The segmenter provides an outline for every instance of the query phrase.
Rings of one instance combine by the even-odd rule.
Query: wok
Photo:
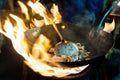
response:
[[[79,43],[83,46],[85,46],[85,50],[89,51],[90,53],[90,55],[83,60],[74,62],[58,62],[61,64],[67,66],[75,67],[76,66],[80,66],[88,64],[97,63],[97,61],[101,61],[103,58],[101,60],[101,57],[105,57],[104,56],[112,46],[113,46],[114,42],[112,35],[100,30],[103,23],[107,16],[108,14],[109,16],[110,11],[114,8],[117,3],[114,3],[114,5],[109,7],[107,11],[104,16],[103,15],[101,21],[100,21],[98,26],[100,27],[94,31],[93,31],[95,35],[94,37],[88,34],[93,30],[91,28],[87,26],[86,28],[84,25],[80,26],[74,25],[76,24],[69,23],[65,23],[63,22],[59,24],[57,24],[57,27],[61,34],[65,40],[74,42],[75,43]],[[29,30],[25,32],[25,35],[28,40],[28,43],[29,41],[30,45],[32,45],[40,34],[44,34],[45,36],[51,40],[51,43],[53,47],[59,42],[61,41],[59,36],[56,32],[52,25],[46,25],[40,28],[35,28],[29,29]],[[38,34],[33,36],[33,33],[36,32],[36,30]],[[65,29],[64,29],[60,26],[65,25]],[[103,36],[101,36],[102,33]],[[3,19],[2,17],[1,19]],[[96,32],[97,30],[97,34]],[[100,35],[99,34],[100,31]]]
[[[74,25],[75,24],[67,23],[60,23],[62,24],[57,24],[57,27],[65,40],[70,41],[77,43],[81,43],[81,45],[85,46],[85,49],[90,52],[90,55],[85,59],[81,61],[71,62],[58,62],[61,64],[66,66],[73,67],[85,65],[89,64],[98,64],[102,61],[104,60],[104,56],[108,51],[114,44],[114,41],[112,35],[107,33],[103,31],[101,32],[98,27],[97,32],[98,30],[98,32],[94,34],[98,34],[93,37],[90,36],[89,33],[92,29],[89,27],[84,27],[84,24],[82,27]],[[40,34],[44,34],[45,36],[51,40],[51,43],[53,47],[59,42],[61,41],[58,35],[54,29],[52,25],[46,25],[48,26],[44,26],[40,28],[36,28],[30,29],[29,30],[25,32],[25,35],[28,40],[31,46],[34,43]],[[90,74],[91,70],[92,70],[93,72],[93,68],[97,67],[93,65],[92,65],[92,69],[91,69],[91,67],[89,67],[83,71],[88,74],[88,71]],[[83,76],[82,71],[81,73],[82,75],[77,74],[68,76],[65,78],[72,78],[79,77]],[[99,26],[100,28],[101,26],[101,25],[107,16],[110,12],[106,12],[106,15],[103,17],[102,18],[101,22]],[[67,27],[64,29],[60,28],[62,27],[60,26],[64,24]],[[33,37],[33,33],[36,32],[37,30],[37,35],[34,35]],[[103,36],[99,35],[99,33],[100,31],[100,34],[103,34]]]
[[[104,21],[105,23],[105,20],[113,9],[115,8],[119,1],[120,0],[116,0],[116,1],[111,2],[105,9],[102,14],[100,19],[98,21],[98,18],[93,26],[97,26],[97,29],[96,27],[92,28],[91,28],[88,26],[83,26],[85,25],[80,26],[74,25],[76,24],[69,23],[65,23],[63,22],[59,24],[57,24],[57,27],[63,38],[64,39],[68,41],[71,41],[75,43],[79,43],[84,46],[85,46],[85,50],[89,51],[90,53],[90,55],[83,60],[79,61],[71,62],[59,62],[60,64],[73,67],[78,66],[89,64],[98,63],[98,61],[101,61],[106,53],[110,50],[109,49],[113,47],[114,43],[114,41],[112,35],[106,32],[102,31],[103,26],[102,28]],[[44,26],[40,28],[37,28],[31,29],[25,32],[26,37],[28,40],[28,42],[32,45],[35,41],[39,35],[39,34],[43,34],[52,41],[51,42],[51,43],[53,47],[59,42],[61,41],[60,37],[56,32],[53,26],[51,25],[46,25],[48,26]],[[38,33],[38,34],[33,36],[33,33],[37,31]],[[62,27],[60,26],[65,25],[65,29],[60,28]],[[90,34],[92,31],[92,35]]]
[[[89,33],[91,30],[92,29],[88,27],[84,28],[86,27],[80,27],[70,23],[70,24],[61,23],[56,25],[62,35],[65,40],[70,41],[77,43],[81,43],[81,45],[84,45],[86,50],[90,52],[90,55],[86,58],[84,60],[72,62],[58,62],[58,63],[67,67],[74,67],[83,66],[89,64],[89,67],[88,67],[80,72],[80,73],[68,75],[68,76],[57,78],[58,79],[70,79],[82,77],[86,75],[91,74],[95,71],[96,68],[100,66],[101,63],[105,60],[104,57],[104,56],[113,45],[114,41],[112,35],[108,33],[104,32],[102,32],[100,30],[100,36],[98,33],[96,37],[95,35],[94,38],[89,35]],[[30,44],[31,46],[36,41],[37,37],[41,34],[45,35],[47,38],[51,40],[51,43],[53,47],[59,42],[61,41],[58,35],[52,25],[46,25],[48,26],[44,26],[40,28],[34,28],[29,30],[25,32],[25,36]],[[64,24],[66,27],[63,29],[61,26]],[[56,79],[56,77],[52,76],[54,77],[46,77],[49,78]],[[34,31],[35,32],[37,32],[37,34],[33,36]],[[38,74],[40,73],[36,73],[36,75],[40,76],[40,78],[42,77]],[[101,36],[101,32],[103,35],[104,36]]]
[[[73,24],[64,24],[66,26],[64,29],[60,26],[64,25],[62,24],[57,24],[57,28],[58,28],[61,34],[65,40],[74,42],[75,43],[79,43],[86,48],[84,49],[90,52],[89,56],[87,56],[84,60],[72,62],[57,62],[63,65],[71,67],[80,66],[88,64],[98,63],[98,61],[100,61],[104,58],[102,58],[108,51],[113,45],[114,41],[112,35],[103,31],[99,31],[101,32],[96,35],[98,36],[94,36],[94,38],[89,35],[89,33],[91,29],[92,28],[86,27],[87,28],[83,27],[80,27]],[[30,45],[34,45],[33,44],[36,40],[39,35],[42,34],[47,37],[47,38],[51,40],[51,43],[54,48],[56,44],[61,41],[58,34],[56,32],[52,25],[46,25],[48,26],[44,26],[40,28],[34,28],[29,30],[25,32],[25,35],[27,39],[30,44]],[[36,32],[37,30],[37,34],[33,36],[34,32]]]
[[[74,79],[80,77],[82,77],[89,74],[92,74],[99,65],[104,59],[104,56],[108,50],[112,47],[113,43],[113,39],[111,35],[106,33],[106,39],[111,40],[108,42],[109,46],[105,47],[106,43],[108,41],[105,41],[104,45],[102,44],[104,46],[104,50],[100,49],[98,49],[93,43],[94,39],[92,39],[89,35],[89,30],[92,30],[89,28],[90,29],[86,28],[80,28],[72,24],[67,24],[65,29],[62,29],[61,26],[63,24],[57,24],[58,29],[59,29],[62,34],[64,38],[64,39],[75,42],[79,42],[86,47],[84,48],[92,53],[87,57],[90,59],[81,60],[83,61],[69,62],[58,62],[62,65],[70,67],[74,67],[81,66],[85,65],[90,64],[90,66],[86,68],[86,69],[81,72],[76,74],[72,74],[64,77],[58,78],[56,79],[62,79],[66,80],[74,78]],[[51,41],[52,46],[55,46],[60,40],[58,35],[54,29],[52,25],[47,25],[49,26],[44,26],[40,28],[36,28],[30,29],[29,30],[25,32],[25,35],[28,40],[30,44],[31,46],[37,38],[40,34],[43,34],[48,37]],[[7,43],[9,43],[5,46],[6,47],[2,49],[4,49],[8,51],[10,51],[8,52],[12,54],[14,53],[18,53],[13,49],[15,48],[11,47],[12,44],[8,38],[5,39],[7,39]],[[33,72],[26,64],[25,66],[27,67],[28,73],[32,72],[33,75]],[[34,75],[38,77],[37,78],[41,79],[41,77],[39,73],[34,73]],[[47,79],[53,78],[52,79],[52,80],[57,78],[55,77],[47,77]],[[34,31],[35,33],[36,31],[38,35],[33,36]],[[32,75],[28,77],[31,79],[31,76],[34,76]],[[111,39],[109,37],[110,35]],[[105,39],[103,38],[102,38],[103,40]],[[98,47],[100,48],[102,46]],[[37,77],[33,77],[35,78]],[[46,77],[45,78],[46,80]]]

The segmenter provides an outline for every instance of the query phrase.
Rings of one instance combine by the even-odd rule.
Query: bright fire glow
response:
[[[61,22],[61,16],[58,9],[58,5],[57,7],[54,3],[52,8],[51,11],[51,12],[53,15],[53,22],[57,23]]]
[[[4,25],[2,26],[1,24],[0,28],[0,32],[10,39],[12,42],[14,48],[17,52],[19,54],[25,59],[25,63],[34,71],[39,73],[44,76],[48,76],[63,77],[72,74],[76,74],[80,72],[85,69],[88,65],[77,67],[72,67],[74,68],[68,67],[66,67],[61,65],[57,63],[52,63],[52,62],[48,64],[47,60],[48,62],[49,60],[51,55],[47,53],[48,50],[51,46],[50,41],[47,37],[42,34],[40,35],[33,45],[31,50],[30,46],[27,41],[25,37],[25,36],[24,32],[30,29],[26,26],[26,25],[24,20],[21,18],[13,14],[9,14],[9,16],[5,21]],[[43,17],[44,21],[42,19],[41,22],[42,26],[45,23],[47,26],[47,24],[51,24],[51,21],[55,23],[57,23],[62,20],[58,20],[56,19],[61,19],[61,17],[58,11],[58,9],[54,4],[52,10],[53,12],[54,10],[53,17],[50,17],[50,14],[48,14],[44,6],[39,2],[33,3],[29,1],[28,4],[36,14],[38,14]],[[22,2],[18,1],[18,2],[21,7],[22,11],[25,15],[27,20],[31,19],[28,13],[28,9]],[[13,26],[13,24],[10,20],[9,17],[10,17],[16,21],[16,25]],[[36,21],[34,21],[36,25],[34,26],[38,27],[40,25],[36,23],[38,22]],[[56,11],[53,9],[57,9]],[[52,65],[52,66],[50,65],[51,63]],[[33,19],[36,20],[38,19]],[[42,23],[43,21],[44,23]],[[23,10],[24,9],[26,10]]]
[[[42,27],[44,24],[44,20],[40,20],[34,19],[32,21],[36,27]]]
[[[30,18],[28,12],[28,8],[20,1],[18,1],[18,3],[20,6],[21,10],[25,15],[26,19],[29,20]]]

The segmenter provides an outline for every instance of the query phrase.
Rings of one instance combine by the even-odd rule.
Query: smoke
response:
[[[95,11],[94,11],[87,6],[89,5],[88,2],[85,0],[80,1],[78,0],[77,1],[71,0],[66,1],[64,0],[63,1],[61,0],[58,2],[59,11],[62,17],[63,22],[66,23],[71,23],[75,25],[75,26],[82,27],[91,27],[95,21],[96,20],[96,16]]]
[[[93,24],[96,18],[95,17],[94,13],[92,12],[90,12],[86,10],[81,14],[78,14],[72,17],[71,20],[72,23],[79,27],[91,27]]]

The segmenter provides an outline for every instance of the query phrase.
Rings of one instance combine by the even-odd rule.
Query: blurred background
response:
[[[98,27],[98,25],[105,14],[113,5],[112,3],[117,0],[40,0],[41,3],[45,5],[48,10],[51,8],[53,3],[58,5],[60,13],[62,16],[62,20],[66,23],[72,23],[78,26],[91,27]],[[71,80],[120,80],[120,4],[118,5],[117,5],[113,8],[112,9],[105,19],[105,22],[111,22],[114,18],[115,20],[115,28],[112,34],[115,42],[113,47],[105,56],[104,62],[101,62],[100,64],[91,75],[87,75],[73,79]],[[40,76],[40,74],[38,78],[38,74],[32,73],[34,72],[24,65],[23,61],[24,59],[19,55],[14,52],[14,50],[9,50],[9,47],[11,47],[11,44],[7,44],[5,38],[6,37],[1,34],[0,35],[0,49],[1,47],[0,56],[0,80],[41,80],[48,80],[48,78]],[[3,12],[7,10],[12,12],[17,11],[18,7],[19,9],[18,5],[17,0],[0,0],[0,10]],[[3,13],[0,13],[0,18],[2,18]],[[25,3],[28,0],[20,0]],[[33,2],[35,1],[33,0],[32,0]],[[103,45],[102,43],[101,45]],[[52,78],[51,80],[53,80]]]

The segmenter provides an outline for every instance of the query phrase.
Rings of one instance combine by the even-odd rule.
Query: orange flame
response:
[[[47,64],[47,62],[50,58],[51,56],[48,52],[48,50],[51,46],[50,41],[47,37],[42,34],[41,34],[33,45],[31,49],[26,39],[25,40],[25,36],[24,32],[28,30],[28,28],[22,18],[19,17],[13,14],[10,14],[8,15],[16,21],[16,25],[14,27],[13,25],[9,18],[9,17],[5,20],[5,24],[3,25],[4,26],[0,25],[0,32],[10,39],[12,42],[14,49],[18,52],[16,53],[20,54],[23,58],[24,56],[25,62],[33,71],[38,72],[42,75],[45,76],[50,76],[63,77],[72,74],[76,74],[80,72],[85,69],[88,65],[77,67],[70,68],[72,67],[66,67],[56,63],[50,63],[54,65],[54,66],[49,65],[51,64]],[[59,12],[54,12],[53,14],[55,15],[55,19],[48,17],[47,12],[45,8],[42,4],[37,1],[34,3],[28,1],[28,6],[29,6],[34,10],[36,14],[38,14],[44,18],[44,22],[47,26],[47,24],[51,24],[51,20],[55,23],[60,21],[62,20],[56,20],[61,18]],[[21,11],[25,14],[27,20],[31,19],[28,13],[28,9],[22,2],[18,1],[21,7],[21,9],[26,9]],[[38,27],[37,23],[35,26]],[[58,14],[56,15],[55,13],[56,13]],[[54,9],[56,9],[55,7]],[[58,7],[57,10],[58,11]],[[65,28],[64,26],[63,28]],[[24,11],[26,12],[23,12]],[[58,15],[58,18],[57,16]]]
[[[113,19],[114,20],[110,23],[105,23],[105,27],[102,29],[105,31],[109,33],[110,33],[114,30],[115,26],[115,20]]]
[[[20,6],[21,10],[25,15],[26,19],[29,20],[30,18],[28,13],[28,9],[22,2],[18,1],[18,3]]]
[[[53,22],[58,23],[62,22],[61,21],[61,16],[58,9],[58,5],[57,7],[54,3],[52,9],[51,7],[51,12],[53,15]]]
[[[48,40],[45,36],[41,34],[34,44],[32,50],[32,55],[34,58],[38,58],[38,60],[40,56],[40,59],[48,61],[46,60],[48,59],[49,61],[49,57],[47,52],[49,48],[50,50],[51,45],[50,44],[50,40]]]

